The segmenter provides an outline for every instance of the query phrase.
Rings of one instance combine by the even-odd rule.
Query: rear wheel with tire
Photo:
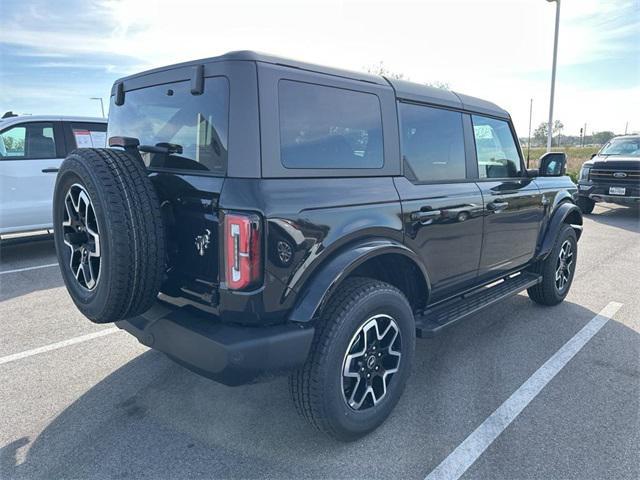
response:
[[[578,198],[576,202],[577,206],[579,207],[583,214],[589,214],[593,212],[595,206],[595,202],[591,199],[587,197],[583,196],[578,196]]]
[[[334,294],[324,309],[316,326],[316,332],[310,353],[306,363],[290,376],[290,389],[297,411],[319,430],[340,440],[347,441],[354,440],[372,431],[384,422],[398,401],[403,391],[412,365],[415,348],[415,326],[412,310],[404,295],[396,288],[384,282],[365,278],[349,278],[340,287],[340,291]]]
[[[54,236],[58,260],[66,287],[79,310],[91,320],[97,323],[111,322],[138,315],[149,308],[157,296],[164,273],[165,253],[164,230],[159,202],[144,165],[124,152],[111,149],[78,149],[70,154],[61,166],[57,177],[53,204]]]
[[[553,248],[548,257],[537,265],[536,272],[542,275],[542,281],[538,284],[528,289],[528,295],[534,302],[545,305],[556,305],[563,301],[569,291],[574,276],[577,258],[577,239],[574,229],[569,225],[565,225],[558,234]]]

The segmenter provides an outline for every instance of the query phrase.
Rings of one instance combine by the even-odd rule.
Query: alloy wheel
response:
[[[562,245],[559,252],[557,262],[555,274],[555,282],[556,288],[561,294],[567,288],[573,267],[574,259],[574,250],[572,244],[569,240],[565,240]]]
[[[97,286],[100,275],[101,258],[99,228],[94,208],[89,195],[83,186],[76,183],[71,186],[65,196],[65,205],[64,218],[62,223],[63,237],[64,244],[69,248],[69,264],[71,271],[79,285],[85,289],[91,291]]]
[[[342,391],[345,402],[354,410],[363,410],[373,407],[383,400],[393,379],[394,374],[398,371],[401,359],[401,333],[395,320],[390,315],[380,314],[370,318],[357,330],[350,343],[344,358],[342,372]]]

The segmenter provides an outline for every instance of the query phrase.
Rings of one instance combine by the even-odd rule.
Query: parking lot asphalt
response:
[[[637,210],[598,204],[594,215],[586,216],[574,283],[566,302],[556,307],[540,307],[521,294],[481,312],[433,339],[418,340],[415,366],[404,396],[387,422],[370,436],[348,445],[323,437],[297,416],[288,394],[286,379],[242,387],[225,387],[195,375],[136,342],[134,338],[107,325],[94,325],[80,315],[67,295],[56,262],[51,240],[1,245],[0,256],[0,478],[324,478],[425,478],[457,449],[507,399],[611,302],[623,304],[617,312],[558,372],[463,473],[463,479],[640,479],[640,218]],[[49,345],[56,347],[46,351],[34,350]],[[77,343],[68,342],[88,334]]]

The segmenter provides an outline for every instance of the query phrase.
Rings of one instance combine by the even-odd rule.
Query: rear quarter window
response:
[[[288,80],[281,80],[278,85],[279,120],[280,132],[280,159],[283,166],[290,169],[373,169],[382,168],[384,164],[383,145],[382,118],[380,102],[375,94]]]

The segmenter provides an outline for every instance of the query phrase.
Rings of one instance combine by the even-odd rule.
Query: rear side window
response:
[[[402,147],[405,175],[410,180],[420,182],[458,180],[466,179],[466,171],[463,126],[461,113],[437,108],[401,103],[399,106],[401,123]]]
[[[74,144],[75,142],[75,148],[102,148],[106,147],[106,134],[107,126],[106,124],[92,123],[71,123],[70,125]]]
[[[191,94],[191,81],[183,81],[154,86],[126,92],[124,104],[117,107],[112,96],[109,118],[108,137],[121,136],[138,138],[141,145],[154,146],[169,149],[169,153],[146,152],[141,155],[149,168],[184,170],[199,170],[221,176],[226,175],[229,107],[229,86],[226,77],[205,78],[203,94],[197,95]]]
[[[384,167],[381,106],[378,97],[374,94],[286,80],[281,80],[278,85],[281,156],[281,161],[284,167],[294,169],[342,169],[357,168],[372,169]]]
[[[511,178],[520,176],[521,172],[520,158],[516,144],[508,122],[492,118],[477,115],[473,115],[472,119],[480,178]]]

